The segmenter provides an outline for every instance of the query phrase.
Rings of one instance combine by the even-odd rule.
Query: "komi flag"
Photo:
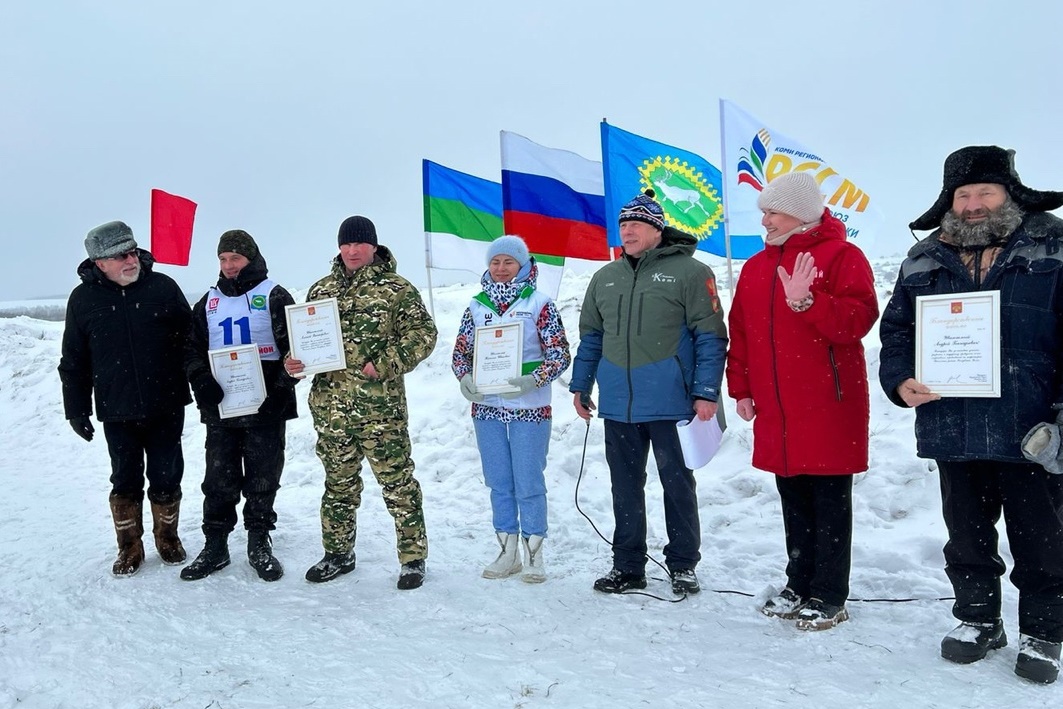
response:
[[[466,270],[482,275],[486,269],[486,257],[489,243],[503,233],[501,184],[461,172],[425,159],[422,162],[423,184],[424,224],[428,268]],[[539,270],[538,288],[556,299],[564,264],[564,258],[534,254]]]
[[[196,203],[188,199],[153,188],[150,193],[151,207],[151,246],[150,250],[157,263],[188,266],[190,252]]]
[[[522,236],[532,252],[593,260],[610,260],[606,234],[606,221],[601,163],[587,159],[569,151],[544,147],[518,134],[501,131],[503,217],[506,233]]]
[[[809,171],[819,184],[827,206],[835,216],[845,224],[848,238],[867,252],[875,230],[883,223],[883,217],[868,195],[824,158],[792,139],[768,128],[764,124],[729,101],[720,99],[722,147],[726,185],[725,206],[729,231],[732,241],[744,235],[761,235],[764,231],[761,222],[762,214],[756,204],[757,199],[766,184],[780,175],[797,171]]]
[[[617,215],[624,204],[648,188],[652,188],[665,213],[666,224],[697,237],[699,250],[722,256],[726,256],[722,176],[720,170],[699,155],[622,130],[603,121],[600,126],[605,180],[605,208],[607,214]],[[731,249],[733,258],[747,258],[763,248],[763,241],[757,236],[732,239]],[[619,224],[614,218],[608,221],[609,246],[620,246]]]

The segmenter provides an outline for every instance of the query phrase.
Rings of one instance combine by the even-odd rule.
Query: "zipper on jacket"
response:
[[[673,358],[676,363],[684,389],[685,394],[687,399],[693,399],[690,392],[685,379],[685,375],[681,361],[678,355],[673,355]]]
[[[772,277],[769,301],[769,338],[771,346],[771,357],[773,373],[773,378],[776,383],[774,388],[782,427],[781,444],[784,475],[788,475],[788,460],[786,434],[786,418],[778,385],[779,377],[777,360],[778,352],[776,345],[774,327],[775,323],[774,296],[779,281],[778,277]],[[780,247],[777,268],[782,265],[783,255],[783,249]]]
[[[828,354],[833,374],[836,396],[836,401],[842,401],[842,391],[840,381],[840,376],[833,348],[833,345],[828,345]]]
[[[623,308],[623,295],[621,294],[618,300],[617,305],[616,317],[617,327],[615,334],[618,337],[621,333],[621,316]]]
[[[146,410],[143,393],[141,390],[136,356],[135,355],[136,350],[135,346],[134,335],[129,312],[130,305],[127,301],[127,290],[122,287],[121,294],[123,305],[123,312],[130,351],[130,362],[133,370],[132,377],[132,381],[136,383],[139,409],[140,413],[144,415]],[[139,303],[134,303],[132,307],[139,309]]]
[[[634,295],[637,284],[638,268],[633,268],[633,276],[631,290],[631,301],[628,308],[626,347],[626,356],[625,367],[628,389],[628,396],[626,422],[631,423],[632,417],[634,393],[633,388],[633,380],[631,371],[632,355],[632,332],[631,327],[634,310]]]
[[[981,269],[982,259],[984,252],[984,248],[975,251],[975,259],[973,273],[973,278],[976,291],[981,288],[982,278]]]

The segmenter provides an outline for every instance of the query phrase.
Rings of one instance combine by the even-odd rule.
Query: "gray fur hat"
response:
[[[85,240],[85,246],[89,259],[96,260],[111,257],[137,249],[138,247],[130,227],[121,221],[112,221],[99,226],[89,231]]]

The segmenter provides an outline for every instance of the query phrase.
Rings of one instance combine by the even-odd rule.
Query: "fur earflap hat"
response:
[[[805,225],[821,219],[824,211],[824,200],[818,184],[810,173],[801,171],[783,174],[770,181],[758,197],[757,206],[763,211],[774,211],[792,216]]]
[[[932,207],[908,226],[913,230],[931,230],[940,227],[942,219],[951,208],[955,190],[964,185],[987,183],[1002,185],[1015,203],[1027,212],[1041,212],[1054,210],[1063,205],[1063,192],[1033,190],[1023,185],[1014,167],[1015,151],[995,146],[968,146],[955,151],[946,158],[943,173],[943,186],[938,198]]]
[[[377,234],[375,226],[371,220],[363,216],[351,216],[344,220],[339,227],[338,236],[338,245],[353,243],[367,243],[373,246],[378,246]]]
[[[530,258],[529,249],[523,240],[519,236],[511,235],[504,235],[491,242],[488,250],[486,259],[487,265],[490,265],[491,260],[497,256],[502,255],[506,255],[511,257],[519,263],[521,269],[527,264]]]
[[[663,208],[655,199],[655,191],[647,188],[644,193],[638,195],[621,208],[618,220],[620,224],[626,221],[639,221],[649,224],[659,230],[663,231],[665,227],[665,214]]]
[[[227,231],[220,236],[218,247],[218,255],[227,252],[237,253],[244,256],[250,261],[255,259],[260,253],[256,243],[249,233],[242,230],[237,229]]]
[[[130,227],[121,221],[112,221],[99,226],[89,231],[84,243],[89,259],[97,260],[116,256],[137,249],[138,247]]]

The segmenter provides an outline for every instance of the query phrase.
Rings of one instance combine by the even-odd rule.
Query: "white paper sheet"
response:
[[[688,468],[695,470],[708,464],[720,447],[723,435],[716,415],[707,421],[703,421],[696,416],[690,421],[680,421],[676,424],[685,464]]]

